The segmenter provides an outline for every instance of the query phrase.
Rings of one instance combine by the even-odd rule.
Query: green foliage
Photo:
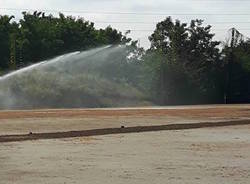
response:
[[[18,26],[15,22],[12,22],[11,24],[11,20],[15,17],[11,16],[1,16],[0,14],[0,71],[3,70],[4,70],[9,67],[10,67],[10,64],[11,46],[13,44],[13,40],[10,38],[13,38],[17,32]]]
[[[129,32],[123,35],[117,30],[111,27],[99,30],[94,27],[94,23],[87,21],[82,18],[77,18],[70,16],[66,16],[61,13],[56,17],[40,12],[28,13],[23,11],[23,18],[17,23],[12,21],[13,17],[5,16],[0,16],[0,74],[65,53],[79,50],[81,51],[105,45],[124,45],[124,49],[115,49],[117,52],[108,52],[102,55],[103,61],[96,63],[97,57],[91,57],[88,62],[88,67],[78,67],[77,63],[66,66],[68,72],[73,67],[78,69],[78,74],[70,77],[66,70],[64,81],[52,81],[61,79],[49,72],[44,76],[38,73],[39,78],[25,77],[23,83],[15,82],[10,91],[20,91],[20,96],[24,101],[20,104],[25,104],[27,99],[31,100],[37,107],[36,100],[51,99],[44,101],[43,107],[49,107],[53,104],[59,103],[58,107],[74,105],[78,107],[85,106],[95,107],[100,106],[117,106],[119,99],[124,98],[136,102],[140,99],[149,99],[161,105],[176,104],[223,103],[250,102],[250,41],[243,36],[235,29],[231,29],[229,42],[220,49],[220,42],[214,40],[214,36],[211,32],[211,25],[204,26],[202,20],[192,20],[190,24],[182,23],[178,20],[174,21],[169,17],[157,24],[154,32],[149,38],[152,46],[147,50],[137,47],[138,43],[126,37]],[[79,93],[83,94],[80,99],[72,99],[68,94],[78,96]],[[62,101],[62,96],[67,97],[70,101]],[[40,85],[27,85],[27,83],[32,83]],[[53,70],[59,69],[55,65]]]
[[[94,23],[86,21],[82,18],[77,19],[71,16],[65,17],[61,12],[58,17],[54,17],[51,15],[45,15],[45,13],[35,11],[33,14],[25,12],[23,12],[23,18],[17,23],[10,21],[14,17],[2,16],[0,18],[0,55],[2,59],[0,65],[3,70],[8,70],[12,69],[9,65],[11,58],[10,47],[11,49],[11,43],[14,43],[15,53],[15,65],[18,67],[22,67],[27,65],[33,63],[65,53],[78,50],[83,50],[109,44],[118,44],[125,41],[125,42],[130,41],[115,29],[108,27],[105,29],[98,30],[94,28]]]
[[[246,39],[244,42],[243,35],[239,33],[236,29],[231,29],[230,32],[230,38],[225,46],[222,51],[225,56],[224,58],[225,68],[224,66],[225,80],[225,95],[226,99],[225,100],[229,103],[237,103],[242,102],[240,103],[249,102],[250,100],[250,41]]]
[[[215,88],[217,80],[211,76],[216,74],[220,67],[220,55],[219,50],[217,47],[220,43],[212,40],[214,35],[210,33],[211,26],[202,26],[202,20],[192,20],[189,26],[185,23],[181,23],[180,21],[173,22],[171,18],[169,17],[157,24],[155,31],[150,37],[151,47],[148,52],[150,56],[148,63],[153,62],[155,66],[154,75],[153,73],[156,83],[154,83],[154,91],[159,92],[153,95],[158,97],[161,104],[204,103],[213,102],[218,100],[210,95],[214,93],[221,96]],[[152,64],[150,64],[150,68],[152,68]]]

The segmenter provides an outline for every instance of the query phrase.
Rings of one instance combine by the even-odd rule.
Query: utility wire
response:
[[[210,16],[250,16],[250,13],[166,13],[146,12],[121,12],[101,11],[93,11],[81,10],[77,11],[71,10],[65,10],[45,9],[39,9],[41,10],[22,8],[14,8],[0,7],[0,10],[15,11],[30,11],[55,12],[57,13],[62,12],[74,13],[93,14],[104,14],[123,15],[181,15],[186,16],[190,15],[190,16],[194,15],[199,16],[205,15]],[[152,23],[146,22],[123,22],[119,21],[113,22],[99,21],[95,21],[95,23],[106,23],[111,24],[109,23],[129,24],[150,24]],[[209,24],[231,24],[236,23],[245,24],[250,23],[250,22],[217,22]],[[126,29],[128,30],[140,32],[150,32],[155,30],[140,30]],[[226,29],[211,29],[214,31],[224,31],[228,29]],[[242,30],[250,30],[250,29],[246,28],[247,29],[239,29]],[[249,1],[250,3],[250,0],[240,0],[242,1]],[[198,0],[191,0],[194,1],[200,1]],[[211,0],[214,1],[218,1],[216,0]],[[156,21],[155,24],[157,23]],[[234,0],[230,0],[232,1]]]
[[[146,30],[141,29],[143,30],[131,29],[125,29],[121,31],[129,31],[127,30],[138,32],[152,32],[156,30],[148,30],[144,29]],[[229,30],[226,28],[224,29],[213,29],[210,31],[225,31]],[[241,30],[250,30],[250,28],[245,28],[247,29],[238,29]]]
[[[111,23],[114,24],[112,23],[117,24],[155,24],[159,23],[157,21],[155,22],[136,22],[130,21],[132,22],[126,21],[122,22],[124,21],[93,21],[96,23],[111,24]],[[250,23],[250,22],[208,22],[210,23],[203,22],[206,24],[246,24]]]
[[[174,15],[193,16],[249,16],[250,14],[250,13],[179,13],[163,12],[159,13],[153,12],[121,12],[103,11],[96,11],[78,10],[64,10],[46,9],[36,9],[18,8],[6,8],[0,7],[1,10],[14,11],[32,11],[51,12],[56,12],[54,13],[63,12],[72,13],[91,14],[102,14],[121,15]]]

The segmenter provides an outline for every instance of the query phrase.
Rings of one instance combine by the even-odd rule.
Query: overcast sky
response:
[[[124,32],[126,30],[132,30],[130,36],[135,39],[140,39],[141,45],[147,47],[149,46],[148,37],[153,31],[155,27],[155,22],[158,22],[171,15],[175,19],[180,19],[181,21],[188,22],[192,19],[200,18],[205,20],[205,23],[213,25],[213,30],[216,34],[216,38],[222,41],[226,38],[226,33],[229,28],[236,27],[244,34],[250,37],[250,0],[39,0],[0,0],[0,14],[15,15],[17,19],[21,17],[21,9],[56,10],[61,11],[68,15],[80,16],[88,20],[95,22],[96,28],[105,27],[110,25]],[[103,12],[132,12],[137,14],[106,14]],[[218,14],[216,15],[173,15],[174,14]],[[222,14],[249,14],[247,15],[220,15]],[[13,8],[19,10],[8,10],[4,8]],[[68,10],[72,12],[63,12],[63,10]],[[142,13],[153,13],[146,15]],[[54,12],[47,12],[50,13],[57,14]],[[78,12],[80,11],[86,11],[84,12]],[[156,15],[157,13],[162,15]]]

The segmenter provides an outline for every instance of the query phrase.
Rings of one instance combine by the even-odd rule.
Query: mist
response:
[[[135,106],[147,104],[145,95],[135,87],[129,83],[125,76],[131,75],[129,70],[125,71],[123,67],[127,64],[126,57],[126,46],[112,46],[111,45],[80,52],[74,52],[58,56],[52,59],[43,61],[5,75],[0,78],[0,109],[20,109],[43,108],[70,108],[93,107],[112,107]],[[123,70],[123,72],[119,72],[119,70]]]

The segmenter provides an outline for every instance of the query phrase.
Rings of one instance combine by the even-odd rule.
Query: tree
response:
[[[249,68],[250,64],[250,43],[249,39],[245,38],[239,31],[234,28],[229,30],[229,36],[227,41],[223,49],[223,54],[225,55],[224,60],[225,65],[224,68],[224,74],[225,84],[224,89],[225,99],[225,103],[235,103],[250,102],[250,96],[249,98],[250,90],[250,72]]]
[[[177,19],[174,23],[170,17],[167,17],[163,22],[158,23],[154,32],[149,38],[151,42],[151,47],[148,53],[153,54],[157,61],[156,64],[158,70],[157,73],[158,86],[156,90],[158,93],[159,98],[162,104],[189,103],[208,102],[214,99],[210,95],[212,91],[216,91],[216,86],[215,81],[212,75],[218,71],[214,70],[218,67],[220,54],[218,48],[219,42],[213,41],[214,34],[210,33],[211,26],[202,27],[202,20],[192,20],[189,28],[186,23],[182,23]],[[154,62],[153,58],[150,62]],[[184,89],[186,93],[182,93]],[[159,57],[155,57],[156,54]]]
[[[0,64],[0,71],[10,67],[10,58],[11,54],[14,55],[15,55],[15,53],[11,53],[11,48],[14,49],[13,47],[14,42],[14,38],[16,34],[17,27],[18,27],[16,23],[10,21],[15,17],[13,16],[0,16],[0,59],[1,57]]]
[[[29,65],[29,64],[38,62],[42,60],[54,57],[61,54],[78,50],[84,50],[104,45],[124,43],[132,41],[123,35],[117,30],[109,26],[105,29],[101,29],[99,30],[94,27],[94,23],[87,21],[82,18],[76,18],[72,16],[66,16],[61,13],[60,12],[58,18],[51,15],[47,15],[43,12],[34,11],[33,13],[23,12],[23,18],[17,23],[11,21],[14,16],[0,16],[0,54],[1,60],[0,67],[3,70],[9,70]]]

